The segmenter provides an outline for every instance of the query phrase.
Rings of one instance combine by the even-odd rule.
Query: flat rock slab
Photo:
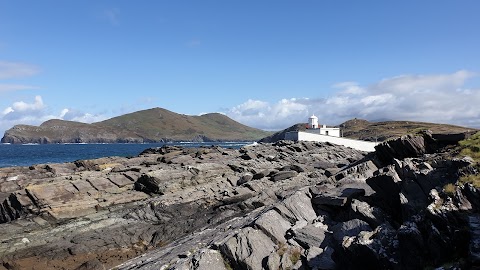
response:
[[[76,180],[70,183],[81,193],[85,193],[85,194],[89,193],[92,194],[97,191],[96,190],[88,181],[84,180]]]
[[[112,191],[117,189],[119,188],[115,185],[109,180],[106,178],[100,177],[98,178],[92,178],[87,180],[96,190],[101,191]]]
[[[30,186],[26,188],[27,192],[32,195],[37,205],[54,204],[74,200],[75,195],[74,188],[69,182],[65,182],[61,183],[39,185]]]
[[[308,190],[301,190],[296,192],[291,196],[287,198],[277,205],[275,208],[281,215],[287,218],[291,223],[295,223],[298,221],[305,221],[310,222],[317,218],[315,211],[312,206],[311,199],[308,195]]]
[[[133,187],[133,182],[126,176],[122,174],[114,174],[108,176],[108,179],[116,185],[121,188],[126,186],[128,185],[132,185]]]
[[[322,224],[309,224],[309,225],[294,231],[294,240],[306,249],[313,247],[323,247],[327,246],[328,241],[327,237],[329,233],[324,226],[317,226]]]

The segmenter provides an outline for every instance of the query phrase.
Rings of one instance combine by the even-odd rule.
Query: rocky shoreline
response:
[[[4,269],[201,269],[412,269],[446,266],[465,268],[480,265],[479,190],[470,184],[460,185],[456,182],[461,174],[476,173],[470,158],[456,159],[447,150],[445,143],[427,134],[418,137],[407,136],[379,145],[376,152],[370,154],[344,147],[321,143],[281,141],[245,147],[239,150],[225,149],[219,147],[197,148],[164,147],[145,151],[137,157],[129,158],[114,157],[60,164],[37,165],[29,167],[0,169],[0,258]],[[444,186],[450,183],[457,184],[453,193],[444,192]]]

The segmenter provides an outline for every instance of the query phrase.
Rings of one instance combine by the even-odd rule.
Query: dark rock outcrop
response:
[[[480,198],[478,189],[471,185],[458,183],[459,174],[469,172],[472,165],[469,159],[453,159],[444,153],[437,153],[430,145],[440,146],[433,138],[425,144],[425,138],[405,137],[394,143],[385,144],[380,152],[367,154],[352,149],[320,143],[279,141],[274,144],[260,144],[239,150],[212,148],[194,149],[168,147],[146,150],[139,157],[93,160],[73,164],[0,169],[0,196],[4,200],[0,210],[2,221],[0,229],[7,234],[0,236],[0,252],[3,264],[24,268],[31,267],[33,261],[44,268],[60,267],[67,264],[72,268],[99,267],[123,269],[406,269],[420,269],[450,264],[463,269],[478,266],[480,254],[478,246]],[[447,184],[455,184],[454,192],[447,192],[442,188]]]

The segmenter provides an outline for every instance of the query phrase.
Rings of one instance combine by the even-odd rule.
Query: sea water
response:
[[[251,143],[247,142],[207,142],[201,143],[181,142],[179,143],[160,143],[138,144],[27,144],[23,145],[15,144],[0,144],[0,168],[4,167],[21,166],[29,166],[37,164],[57,163],[70,162],[77,160],[90,159],[112,156],[122,156],[120,157],[136,156],[144,150],[149,148],[160,147],[164,145],[173,145],[187,147],[198,147],[216,145],[226,148],[233,148],[237,149]]]

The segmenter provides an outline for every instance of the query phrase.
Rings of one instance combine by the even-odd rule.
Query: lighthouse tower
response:
[[[318,129],[319,127],[318,121],[318,117],[316,117],[316,116],[312,114],[311,118],[310,116],[309,119],[308,128],[311,129]]]

